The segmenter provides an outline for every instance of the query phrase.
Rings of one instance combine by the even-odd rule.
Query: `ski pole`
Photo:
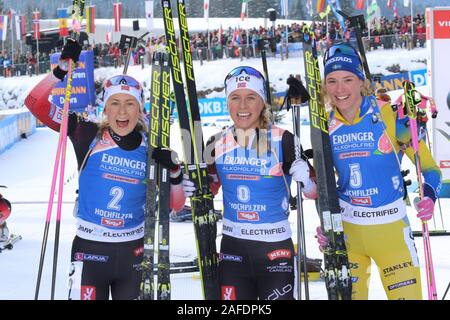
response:
[[[301,141],[300,137],[301,133],[300,114],[301,103],[309,101],[310,97],[309,93],[304,87],[300,79],[292,75],[286,80],[289,87],[282,105],[282,108],[285,102],[288,110],[292,107],[293,132],[294,136],[295,159],[301,159],[302,157]],[[297,255],[297,263],[298,285],[297,289],[298,291],[298,300],[301,300],[302,295],[301,282],[301,267],[303,263],[304,276],[305,296],[306,300],[309,300],[308,272],[307,267],[306,245],[305,241],[304,220],[302,202],[302,187],[301,183],[297,182],[297,232],[297,242],[298,246]]]
[[[353,27],[355,31],[357,43],[363,66],[366,78],[371,82],[372,86],[374,86],[372,80],[372,79],[367,60],[365,53],[364,45],[362,41],[362,29],[366,28],[365,20],[364,19],[364,15],[349,16],[340,10],[336,10],[339,14],[350,22],[350,27]]]
[[[418,140],[420,141],[422,138],[422,134],[424,131],[424,136],[429,150],[431,151],[431,148],[429,138],[428,136],[426,126],[425,128],[419,125],[417,131],[418,129]],[[433,213],[432,221],[433,219],[434,230],[437,230],[436,223],[436,218],[434,214]],[[435,199],[438,201],[439,199],[440,198]],[[418,119],[417,121],[419,121]]]
[[[419,198],[423,200],[424,194],[421,172],[421,167],[419,153],[419,147],[417,123],[417,114],[415,109],[418,102],[414,98],[415,89],[413,84],[405,79],[402,84],[404,90],[405,100],[409,120],[409,124],[411,135],[411,140],[414,153],[414,159],[419,187]],[[427,281],[428,295],[428,300],[436,300],[437,296],[434,269],[432,258],[429,233],[427,221],[422,221],[422,232],[424,244],[425,258],[425,264]]]
[[[70,104],[70,99],[72,87],[73,72],[75,68],[74,63],[71,59],[69,62],[68,76],[64,103],[60,133],[62,139],[60,156],[61,165],[60,163],[59,183],[58,188],[57,211],[56,219],[55,240],[53,262],[52,282],[51,293],[51,300],[54,300],[56,277],[59,242],[60,226],[64,185],[65,162],[66,156],[67,139],[68,121],[68,115]]]
[[[40,260],[39,264],[38,273],[35,291],[35,295],[34,299],[38,300],[41,279],[43,266],[43,262],[45,257],[46,248],[51,217],[54,198],[55,189],[56,185],[56,178],[57,178],[60,161],[59,162],[62,146],[62,136],[60,132],[58,141],[58,145],[55,160],[49,199],[48,203],[46,220],[44,230],[43,238],[41,248]]]
[[[301,301],[301,265],[303,264],[304,275],[304,279],[305,299],[309,301],[309,291],[308,274],[306,257],[306,248],[305,237],[304,220],[302,202],[302,186],[300,182],[297,182],[297,233],[298,253],[297,251],[298,262],[297,260],[298,268],[297,266],[299,280],[298,283],[298,297]],[[300,105],[294,105],[292,109],[293,122],[295,135],[295,159],[301,159],[300,129]]]
[[[447,287],[443,297],[442,300],[445,300],[445,298],[450,288],[450,281]]]
[[[126,75],[130,60],[132,51],[135,49],[139,41],[143,39],[150,32],[147,32],[138,38],[137,38],[133,36],[121,35],[121,37],[119,47],[122,51],[124,49],[126,44],[128,44],[128,50],[125,65],[124,63],[123,75]]]
[[[72,91],[72,86],[73,74],[76,67],[75,63],[71,58],[69,62],[67,82],[63,109],[62,114],[62,120],[60,132],[62,139],[61,161],[59,178],[58,195],[56,222],[55,239],[53,265],[51,295],[51,300],[54,300],[56,280],[57,264],[59,244],[60,225],[62,209],[62,200],[64,188],[64,181],[65,165],[67,141],[68,120],[68,116],[70,104],[70,98]],[[73,23],[73,35],[76,41],[78,41],[81,29],[81,24],[85,1],[86,0],[73,0],[73,7],[72,15]]]
[[[266,43],[266,39],[259,39],[258,42],[259,49],[261,53],[261,57],[265,79],[266,95],[268,105],[272,105],[269,76],[268,71],[266,53],[266,49],[265,45]]]
[[[50,195],[47,211],[46,221],[41,249],[40,261],[39,264],[38,275],[35,292],[35,300],[37,300],[39,295],[40,285],[44,260],[53,205],[54,194],[56,186],[56,179],[58,175],[59,166],[61,165],[61,169],[59,173],[58,195],[54,250],[51,292],[51,300],[54,300],[59,242],[60,225],[62,204],[63,187],[64,183],[65,159],[67,139],[68,114],[70,103],[70,98],[72,87],[73,72],[75,67],[71,58],[68,67],[68,76],[64,104],[62,112],[62,116],[56,156],[53,173]],[[85,0],[74,0],[72,13],[73,23],[73,30],[74,38],[78,39],[81,27],[82,13],[84,9]]]

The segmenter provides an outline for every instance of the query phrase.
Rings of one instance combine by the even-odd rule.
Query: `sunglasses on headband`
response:
[[[225,87],[226,85],[226,84],[230,78],[238,76],[243,73],[254,76],[265,81],[265,79],[263,75],[257,70],[251,67],[247,66],[240,66],[230,71],[228,75],[226,77],[224,81]]]
[[[130,76],[124,75],[118,75],[110,78],[105,81],[104,85],[104,89],[106,89],[113,86],[122,85],[126,85],[130,87],[133,87],[139,90],[143,90],[141,84],[137,80]]]
[[[325,66],[325,63],[337,53],[341,53],[341,54],[349,56],[356,57],[361,61],[360,57],[357,51],[351,46],[345,43],[338,43],[340,44],[335,44],[329,48],[327,50],[324,55],[324,57],[323,62]]]
[[[102,100],[104,100],[105,95],[105,91],[112,87],[122,85],[131,87],[136,89],[140,91],[140,95],[142,99],[143,97],[143,89],[139,81],[130,76],[124,75],[116,75],[104,81],[103,87]]]

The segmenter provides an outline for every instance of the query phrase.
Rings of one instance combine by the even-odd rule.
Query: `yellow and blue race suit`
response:
[[[366,96],[363,100],[353,122],[349,123],[336,110],[329,113],[329,131],[334,163],[338,176],[338,194],[343,217],[347,248],[352,268],[353,288],[352,299],[367,299],[370,274],[371,257],[377,265],[386,294],[389,299],[422,299],[419,263],[415,246],[403,199],[404,191],[400,165],[402,155],[406,153],[413,160],[413,151],[410,145],[411,136],[406,118],[400,119],[387,102],[377,100],[372,96]],[[425,195],[436,201],[441,183],[441,174],[424,142],[420,141],[419,154],[421,162],[422,173],[425,179],[424,189]]]

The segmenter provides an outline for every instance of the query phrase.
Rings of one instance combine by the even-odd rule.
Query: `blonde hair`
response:
[[[332,102],[331,98],[328,93],[326,89],[326,86],[322,82],[321,89],[321,101],[325,107],[327,111],[328,112],[336,109],[336,107]],[[361,88],[360,92],[362,96],[370,96],[374,94],[371,84],[369,80],[365,79]]]
[[[260,117],[259,128],[264,129],[268,129],[271,122],[271,106],[269,103],[265,102],[264,101],[264,106],[260,114]]]

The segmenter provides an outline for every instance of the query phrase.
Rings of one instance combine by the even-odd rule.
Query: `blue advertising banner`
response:
[[[199,100],[199,105],[200,113],[202,117],[212,117],[229,116],[229,113],[227,109],[226,102],[226,98],[204,98]],[[178,117],[176,106],[173,109],[172,115],[176,120]],[[148,101],[145,104],[145,109],[149,112],[150,105]]]
[[[226,101],[226,97],[220,97],[218,98],[207,98],[199,99],[199,105],[200,113],[202,117],[215,117],[228,116],[229,118],[229,113],[227,109]],[[284,101],[285,92],[278,92],[273,94],[273,98],[274,104],[280,107],[282,102]],[[173,114],[174,118],[178,117],[176,108],[175,106]],[[145,107],[148,112],[149,109],[149,102],[146,102]]]
[[[94,62],[93,51],[82,51],[76,68],[73,75],[71,96],[70,101],[70,110],[78,112],[83,112],[88,105],[94,105],[95,103],[94,70]],[[52,91],[51,102],[61,108],[63,108],[64,102],[65,90],[67,83],[67,78],[63,81],[58,83]],[[58,63],[60,53],[55,53],[49,58],[53,69]]]
[[[385,87],[388,91],[399,90],[403,88],[401,84],[403,80],[409,80],[415,83],[416,87],[423,86],[427,85],[427,69],[421,69],[413,71],[400,73],[395,74],[381,77],[380,82],[376,82],[376,88]]]
[[[414,83],[416,87],[423,86],[427,85],[427,69],[419,69],[421,70],[410,71],[410,81],[412,81]]]
[[[376,88],[384,87],[388,91],[398,90],[402,89],[402,81],[404,80],[408,80],[409,76],[408,72],[402,72],[404,73],[399,73],[391,75],[381,77],[380,82],[376,82]]]

